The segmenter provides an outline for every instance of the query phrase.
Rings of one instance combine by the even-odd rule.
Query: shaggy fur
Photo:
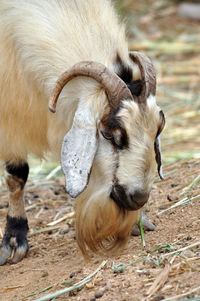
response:
[[[139,211],[131,211],[121,210],[110,197],[114,177],[118,178],[120,184],[125,185],[130,193],[137,189],[150,193],[156,167],[154,147],[154,143],[161,120],[158,107],[153,96],[148,97],[146,110],[141,109],[135,101],[124,101],[118,111],[116,116],[120,120],[120,124],[126,131],[129,147],[124,149],[115,150],[112,143],[103,137],[101,133],[101,119],[109,109],[105,93],[95,81],[89,78],[75,78],[64,89],[59,99],[57,107],[57,113],[54,115],[48,111],[48,98],[60,74],[76,63],[83,60],[92,60],[102,63],[113,71],[120,73],[121,67],[120,62],[127,66],[129,75],[132,71],[132,81],[140,78],[139,68],[130,60],[124,27],[118,20],[110,1],[106,0],[97,1],[93,0],[0,0],[0,153],[0,160],[15,164],[26,161],[29,152],[41,157],[49,150],[59,159],[63,137],[72,126],[73,119],[78,103],[81,102],[91,110],[96,124],[99,143],[87,188],[77,199],[76,229],[78,242],[83,253],[87,254],[87,246],[94,251],[102,248],[108,251],[112,249],[117,250],[126,242],[132,226],[138,221]],[[11,215],[16,216],[17,211]]]

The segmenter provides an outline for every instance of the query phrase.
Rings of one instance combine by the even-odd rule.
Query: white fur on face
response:
[[[124,101],[122,109],[119,111],[118,116],[122,121],[122,123],[127,132],[129,143],[128,149],[118,150],[118,165],[115,176],[118,180],[120,185],[124,185],[131,194],[138,190],[150,193],[155,176],[156,166],[154,144],[160,118],[159,113],[161,109],[157,106],[155,96],[150,95],[147,101],[146,111],[142,111],[136,102],[128,101]],[[114,157],[109,159],[114,161]]]
[[[151,94],[147,99],[147,105],[149,109],[154,108],[152,107],[157,107],[156,99],[154,95]]]

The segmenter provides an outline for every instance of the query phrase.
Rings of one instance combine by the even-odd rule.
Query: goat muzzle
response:
[[[131,194],[122,186],[117,184],[113,186],[110,196],[112,200],[113,199],[120,209],[133,210],[137,210],[144,206],[146,202],[147,202],[149,197],[149,193],[140,191],[141,190],[137,190],[133,193]]]

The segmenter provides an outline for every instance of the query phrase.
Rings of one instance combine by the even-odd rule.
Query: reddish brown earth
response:
[[[124,4],[124,14],[128,12],[136,23],[139,30],[148,41],[163,42],[181,42],[187,37],[190,45],[193,38],[193,48],[187,53],[176,48],[170,54],[164,49],[160,50],[148,48],[142,44],[141,37],[136,30],[130,34],[130,44],[133,49],[142,50],[155,60],[158,73],[158,100],[166,115],[167,123],[163,138],[164,163],[170,164],[182,158],[188,159],[164,168],[165,181],[156,181],[149,201],[148,218],[156,224],[156,231],[145,233],[146,249],[142,248],[141,237],[131,237],[127,246],[120,256],[109,258],[93,255],[90,261],[85,261],[78,248],[75,238],[74,220],[70,219],[57,224],[58,228],[41,233],[35,232],[47,227],[48,223],[63,216],[72,211],[74,204],[63,191],[64,179],[60,178],[56,181],[42,181],[36,185],[30,180],[27,186],[25,195],[27,212],[31,234],[29,238],[30,250],[27,257],[23,261],[13,265],[9,263],[0,267],[0,301],[33,300],[47,294],[72,285],[83,279],[96,270],[103,260],[108,259],[106,266],[102,269],[81,290],[59,296],[56,300],[91,300],[97,291],[104,295],[98,300],[107,301],[139,301],[143,300],[152,301],[164,300],[188,292],[188,296],[172,299],[175,300],[189,300],[200,295],[200,289],[192,294],[192,290],[200,286],[200,200],[196,199],[183,206],[176,207],[162,214],[160,212],[186,197],[194,197],[200,195],[200,181],[185,194],[181,194],[184,188],[192,182],[200,173],[200,159],[188,160],[199,152],[199,125],[199,74],[200,67],[199,42],[200,22],[180,18],[176,13],[175,1],[160,1],[146,0],[137,1],[128,0],[119,2]],[[3,234],[7,209],[7,196],[6,187],[2,186],[0,192],[0,238]],[[144,257],[151,258],[151,262],[143,260],[128,267],[121,273],[113,273],[112,261],[116,267],[120,262],[124,265],[132,263],[136,260]],[[149,252],[160,246],[171,245],[176,250],[186,247],[190,247],[182,252],[167,256],[171,252],[164,249],[153,254]],[[149,291],[153,284],[160,277],[160,284],[151,295]],[[161,259],[165,255],[165,259],[157,267],[155,260]],[[193,244],[199,242],[198,246],[191,248]],[[46,288],[50,288],[45,292],[39,293]],[[25,297],[31,294],[35,296]]]
[[[26,300],[25,296],[42,290],[48,287],[53,286],[46,292],[27,298],[27,300],[34,300],[45,294],[53,292],[65,287],[70,286],[83,279],[96,269],[104,259],[108,260],[106,266],[87,284],[81,290],[59,296],[56,300],[90,300],[98,292],[104,292],[100,300],[137,300],[161,300],[165,298],[187,292],[199,286],[200,282],[200,245],[182,252],[181,256],[166,256],[164,262],[159,266],[147,261],[135,264],[126,268],[122,273],[114,273],[111,267],[113,261],[116,267],[119,263],[128,264],[140,258],[147,257],[158,259],[168,251],[164,250],[150,255],[149,251],[161,246],[169,244],[178,249],[191,245],[196,242],[200,242],[200,200],[194,200],[185,205],[172,209],[165,213],[158,215],[163,210],[186,196],[180,196],[182,189],[195,179],[199,173],[200,167],[200,160],[194,160],[187,162],[181,162],[164,169],[167,178],[163,181],[155,182],[149,203],[148,217],[156,224],[156,231],[145,233],[146,249],[143,249],[140,237],[131,237],[127,246],[120,256],[109,258],[93,255],[90,261],[84,260],[77,246],[75,235],[73,218],[58,224],[59,229],[29,236],[30,250],[28,255],[23,261],[16,264],[8,263],[0,268],[0,301]],[[26,191],[26,207],[36,205],[27,212],[30,226],[30,233],[43,228],[57,216],[58,218],[73,210],[72,203],[64,193],[61,179],[58,183],[47,185],[41,183],[41,187],[28,187]],[[173,260],[164,284],[149,298],[148,291],[153,282],[173,258]],[[1,196],[0,225],[2,230],[4,225],[6,210],[3,206],[7,204],[6,193],[2,192]],[[191,197],[200,194],[200,185],[196,184],[187,194]],[[199,295],[200,291],[189,295],[189,297]]]

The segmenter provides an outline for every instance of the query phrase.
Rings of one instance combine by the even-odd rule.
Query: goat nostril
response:
[[[135,191],[131,196],[131,200],[137,204],[138,205],[138,209],[142,207],[148,200],[149,196],[149,193],[139,191]]]

